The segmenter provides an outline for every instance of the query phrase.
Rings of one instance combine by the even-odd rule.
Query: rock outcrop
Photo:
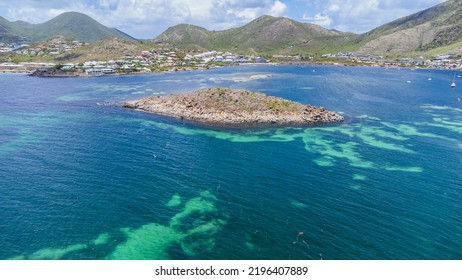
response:
[[[219,88],[203,89],[191,93],[183,94],[177,94],[166,96],[154,96],[136,101],[125,102],[123,106],[127,108],[136,109],[162,115],[211,124],[236,125],[243,124],[294,124],[298,125],[307,124],[315,124],[335,122],[340,122],[344,120],[342,116],[327,110],[321,107],[316,107],[309,105],[305,105],[276,97],[268,96],[262,93],[256,93],[245,90],[239,90]]]
[[[43,77],[75,77],[80,75],[77,72],[67,71],[65,71],[60,69],[52,68],[47,68],[45,69],[38,69],[31,73],[30,76]]]

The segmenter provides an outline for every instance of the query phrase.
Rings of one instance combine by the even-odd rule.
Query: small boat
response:
[[[431,73],[430,74],[428,78],[428,81],[431,81],[432,80]]]
[[[451,85],[451,88],[455,88],[456,87],[455,78],[455,72],[454,75]]]

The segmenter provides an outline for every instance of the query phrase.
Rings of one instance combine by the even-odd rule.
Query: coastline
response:
[[[49,78],[92,78],[97,77],[120,76],[143,75],[168,74],[172,73],[196,71],[204,71],[216,69],[224,67],[249,66],[249,67],[256,66],[282,66],[286,65],[299,66],[323,66],[346,67],[368,67],[372,68],[397,69],[401,68],[406,69],[440,70],[457,71],[462,71],[462,69],[449,69],[433,67],[398,66],[388,66],[373,64],[353,64],[332,62],[294,61],[288,61],[284,62],[258,63],[242,63],[226,65],[214,65],[208,68],[173,69],[157,72],[137,72],[121,73],[98,75],[89,75],[83,72],[69,72],[70,74],[65,74],[61,75],[57,74],[33,75],[35,71],[40,70],[39,68],[33,71],[29,70],[20,71],[14,70],[4,70],[0,71],[0,74],[22,74],[30,76]]]
[[[169,68],[163,71],[155,71],[151,72],[147,71],[131,72],[118,72],[114,74],[93,75],[85,73],[86,72],[81,69],[70,71],[62,71],[63,74],[57,74],[51,73],[38,75],[34,75],[35,72],[40,71],[45,72],[50,71],[52,72],[56,70],[55,68],[49,68],[45,69],[41,68],[13,69],[6,69],[0,70],[0,74],[5,73],[11,73],[26,74],[30,76],[46,77],[50,78],[73,77],[93,77],[116,76],[139,75],[166,74],[179,72],[200,71],[211,70],[224,67],[249,66],[282,66],[286,65],[301,66],[325,66],[348,67],[363,67],[386,68],[422,69],[433,70],[449,70],[462,71],[462,69],[449,69],[437,67],[421,67],[413,65],[385,65],[377,63],[342,62],[327,60],[329,61],[309,60],[290,60],[288,61],[282,61],[262,63],[255,62],[243,63],[219,64],[212,64],[205,67],[195,67],[177,68],[175,67]]]

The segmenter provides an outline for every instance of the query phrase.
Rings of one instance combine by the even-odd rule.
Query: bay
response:
[[[239,66],[212,70],[151,75],[53,79],[4,74],[0,78],[0,259],[345,259],[461,259],[462,229],[462,108],[460,88],[450,89],[453,71],[316,66]],[[203,87],[245,88],[340,112],[346,119],[345,123],[308,127],[274,128],[218,128],[121,108],[120,102],[149,96],[191,91]]]

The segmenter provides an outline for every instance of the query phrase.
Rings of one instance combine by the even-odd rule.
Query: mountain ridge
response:
[[[87,15],[76,12],[65,12],[50,20],[39,24],[32,24],[22,21],[17,21],[11,22],[1,17],[0,18],[0,38],[5,37],[3,41],[7,41],[5,38],[15,39],[22,38],[26,38],[32,42],[38,42],[51,37],[60,36],[70,37],[85,42],[92,43],[106,38],[113,37],[130,40],[135,40],[134,38],[123,32],[117,29],[106,27]],[[6,31],[2,35],[1,30]]]
[[[291,53],[299,51],[306,48],[319,49],[328,46],[329,41],[335,39],[338,47],[342,47],[342,43],[350,43],[356,38],[356,34],[326,29],[315,24],[303,23],[284,17],[274,17],[266,15],[258,18],[241,27],[218,31],[211,31],[199,26],[182,24],[171,27],[152,40],[158,43],[167,43],[181,48],[190,49],[198,48],[205,49],[230,50],[228,51],[267,53],[275,51]]]
[[[282,17],[262,16],[240,27],[219,31],[211,31],[197,26],[189,25],[190,34],[184,34],[185,30],[179,25],[168,28],[165,32],[153,39],[155,42],[166,43],[182,48],[191,49],[208,49],[236,51],[247,53],[253,52],[267,54],[276,53],[280,54],[323,53],[342,51],[356,51],[361,53],[390,54],[424,52],[462,42],[462,0],[449,0],[432,7],[387,23],[362,34],[357,34],[329,29],[314,24],[298,22],[292,19]],[[188,37],[187,41],[182,39]]]
[[[225,30],[215,31],[191,24],[179,24],[168,28],[161,34],[151,40],[155,43],[164,43],[188,51],[204,51],[208,50],[227,51],[244,54],[273,55],[317,55],[325,53],[350,52],[385,54],[399,54],[421,52],[426,52],[447,46],[454,45],[462,41],[462,0],[449,0],[435,6],[395,20],[362,34],[357,34],[325,28],[315,24],[299,22],[289,18],[264,15],[242,26]],[[39,24],[32,24],[22,21],[11,22],[0,16],[0,42],[19,42],[28,39],[34,43],[56,36],[64,36],[91,43],[112,37],[136,42],[134,38],[114,28],[109,28],[99,23],[87,15],[75,12],[66,12],[46,22]]]
[[[423,51],[455,43],[462,40],[462,1],[458,0],[450,0],[437,5],[402,18],[397,19],[358,36],[363,46],[358,50],[362,52],[389,53],[421,50]]]

